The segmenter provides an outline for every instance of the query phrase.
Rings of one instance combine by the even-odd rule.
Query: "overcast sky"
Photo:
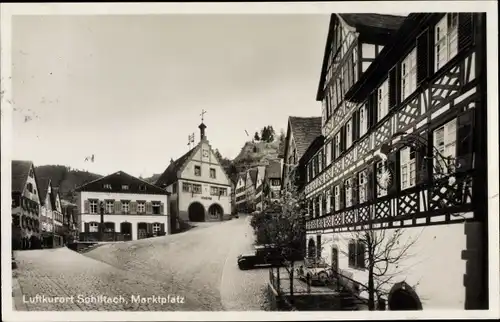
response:
[[[12,81],[15,112],[13,130],[13,158],[33,160],[36,165],[61,164],[106,175],[119,170],[138,176],[147,176],[164,171],[171,158],[176,159],[188,151],[187,136],[194,131],[198,143],[201,110],[206,109],[205,121],[207,136],[213,148],[217,148],[226,157],[234,159],[247,139],[245,129],[251,134],[269,123],[278,131],[286,126],[288,116],[320,116],[320,104],[315,100],[329,20],[329,15],[131,15],[127,16],[15,16],[12,20]],[[95,154],[95,163],[84,162],[85,156]]]

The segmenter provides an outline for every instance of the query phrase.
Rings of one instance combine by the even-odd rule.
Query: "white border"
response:
[[[499,254],[498,143],[498,43],[497,34],[498,26],[497,1],[436,1],[350,2],[269,3],[91,3],[87,4],[77,3],[1,4],[1,88],[4,93],[1,100],[1,173],[3,174],[1,183],[2,229],[2,315],[6,321],[102,321],[125,320],[131,321],[152,320],[253,320],[323,320],[342,319],[348,320],[363,319],[383,320],[390,319],[404,319],[455,318],[460,319],[499,318]],[[371,12],[382,13],[445,12],[451,9],[455,12],[487,12],[488,98],[488,149],[489,153],[488,166],[489,181],[488,185],[489,213],[490,311],[459,311],[441,310],[414,312],[237,312],[36,312],[26,312],[12,311],[10,253],[11,246],[10,231],[10,209],[11,165],[12,105],[10,104],[11,84],[9,77],[11,73],[11,16],[19,14],[32,15],[64,15],[151,14],[204,14],[208,13],[299,14],[328,14],[332,12]],[[317,61],[320,69],[321,62]]]

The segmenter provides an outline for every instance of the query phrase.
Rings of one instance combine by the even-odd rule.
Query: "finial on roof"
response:
[[[199,124],[200,134],[200,139],[202,140],[206,139],[205,133],[206,125],[203,123],[204,119],[204,114],[208,113],[203,109],[200,115],[201,117],[201,121],[202,121],[200,125]]]

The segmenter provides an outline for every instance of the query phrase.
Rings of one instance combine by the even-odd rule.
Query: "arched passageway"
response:
[[[188,211],[188,216],[190,221],[197,222],[201,222],[205,221],[205,210],[202,204],[198,202],[194,202],[189,206]]]

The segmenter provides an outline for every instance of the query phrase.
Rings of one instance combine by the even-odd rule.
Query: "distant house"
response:
[[[259,212],[263,210],[264,204],[264,187],[265,171],[266,167],[264,166],[259,166],[257,167],[256,168],[257,172],[254,184],[255,186],[255,210]]]
[[[12,160],[12,183],[11,187],[12,199],[12,221],[13,249],[26,249],[37,248],[41,246],[40,239],[40,198],[38,190],[38,185],[33,161]]]
[[[301,158],[313,141],[322,134],[322,117],[297,117],[289,116],[287,131],[283,156],[284,158],[284,164],[282,172],[282,183],[281,188],[283,189],[289,187],[289,176],[291,171]]]
[[[101,221],[101,213],[106,232],[112,237],[114,232],[117,239],[134,240],[171,233],[170,232],[167,207],[168,203],[168,194],[165,190],[121,171],[112,174],[85,184],[76,189],[77,208],[80,219],[81,238],[95,239],[95,233],[99,233],[99,225]]]
[[[79,233],[80,221],[78,216],[77,205],[65,200],[61,200],[61,203],[64,221],[63,224],[66,233],[65,237],[68,239],[64,242],[72,242],[79,239]]]
[[[245,172],[238,174],[238,179],[236,184],[235,193],[235,202],[236,210],[239,212],[245,212],[247,211],[246,196],[246,172]]]
[[[197,145],[175,161],[171,161],[170,165],[166,169],[156,182],[156,186],[160,187],[171,193],[170,205],[170,209],[172,213],[172,226],[177,227],[177,217],[184,221],[191,221],[196,222],[214,220],[223,220],[223,215],[230,215],[231,211],[231,181],[225,171],[220,161],[211,146],[205,134],[206,125],[202,122],[199,127],[201,140]]]
[[[41,213],[40,217],[41,223],[41,236],[43,247],[50,248],[55,247],[59,247],[63,245],[63,237],[64,233],[62,229],[62,221],[63,223],[62,212],[58,192],[53,188],[51,179],[47,177],[42,177],[37,179],[40,185],[39,195],[41,202]]]
[[[281,185],[282,165],[282,161],[276,160],[278,161],[271,161],[269,165],[266,168],[265,175],[264,184],[266,188],[266,196],[270,202],[278,201],[280,196]]]

